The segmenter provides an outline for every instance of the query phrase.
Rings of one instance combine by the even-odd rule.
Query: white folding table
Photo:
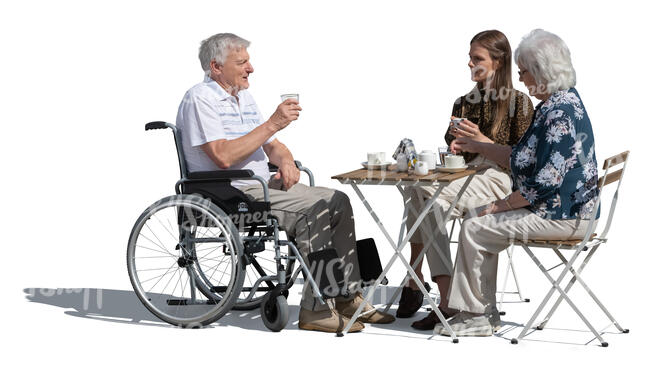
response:
[[[376,279],[364,301],[357,309],[349,322],[339,336],[346,334],[359,316],[366,303],[370,303],[377,287],[384,279],[397,258],[402,261],[408,272],[400,286],[405,285],[409,278],[413,279],[444,326],[450,333],[452,342],[457,343],[458,339],[450,327],[434,301],[426,290],[423,284],[416,275],[413,268],[417,266],[430,246],[440,253],[441,251],[431,232],[432,225],[429,221],[428,214],[443,188],[451,182],[464,177],[468,177],[450,207],[436,224],[446,225],[457,202],[464,192],[478,170],[483,170],[486,166],[469,166],[466,170],[454,173],[430,171],[428,175],[420,176],[409,173],[395,171],[395,164],[384,170],[375,170],[359,169],[331,177],[343,184],[349,184],[356,193],[388,241],[395,251],[380,276]],[[436,188],[434,195],[427,202],[421,212],[416,212],[414,206],[408,197],[404,199],[404,209],[399,234],[395,242],[359,188],[359,185],[395,186],[404,197],[404,187],[413,186],[431,186]],[[408,241],[424,220],[423,230],[428,237],[423,250],[412,267],[401,252]],[[406,234],[406,219],[409,211],[416,213],[418,217]],[[392,306],[401,287],[394,292],[384,310],[386,311]],[[424,205],[423,200],[419,193],[420,206]],[[446,265],[451,268],[451,264]]]

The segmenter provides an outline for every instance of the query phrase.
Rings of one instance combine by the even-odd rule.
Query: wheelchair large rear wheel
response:
[[[212,323],[229,311],[239,295],[244,279],[243,247],[237,229],[227,215],[218,207],[206,199],[193,195],[175,195],[161,199],[145,210],[135,223],[129,239],[127,251],[127,265],[130,279],[136,294],[143,304],[155,315],[162,320],[179,327],[198,327]],[[200,291],[206,288],[205,279],[213,285],[223,289],[218,298]],[[197,269],[201,269],[200,277]]]

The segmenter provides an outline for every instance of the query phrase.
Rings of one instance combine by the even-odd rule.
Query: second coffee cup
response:
[[[417,161],[416,165],[415,166],[415,174],[418,175],[427,175],[429,171],[429,170],[427,162],[423,161]]]

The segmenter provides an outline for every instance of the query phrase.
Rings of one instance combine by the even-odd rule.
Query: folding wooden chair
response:
[[[629,151],[627,151],[606,159],[603,166],[604,174],[599,180],[598,184],[600,191],[596,206],[600,206],[604,187],[618,181],[611,203],[606,224],[600,236],[596,234],[595,220],[598,209],[594,209],[584,238],[573,240],[539,240],[515,241],[515,245],[521,246],[547,278],[552,286],[541,303],[517,338],[510,339],[512,344],[517,344],[527,333],[552,296],[557,290],[559,297],[546,316],[535,329],[542,330],[553,315],[562,301],[566,301],[604,347],[609,346],[602,336],[603,331],[613,324],[621,333],[628,333],[629,329],[623,329],[587,285],[580,275],[600,245],[607,242],[607,238],[618,199],[619,191],[627,163]],[[612,323],[598,332],[568,295],[569,291],[577,281],[582,286],[609,319]],[[544,267],[530,249],[534,247],[551,248],[561,260],[561,263],[548,269]],[[552,278],[548,271],[564,265],[563,270],[556,279]],[[573,277],[564,288],[559,287],[562,281],[570,271]],[[578,267],[576,261],[582,252],[587,252],[586,256]],[[574,251],[568,260],[559,250]],[[610,171],[613,167],[617,171]]]

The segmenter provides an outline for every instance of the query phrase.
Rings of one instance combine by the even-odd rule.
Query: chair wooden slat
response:
[[[604,177],[600,177],[598,181],[598,186],[604,186],[619,180],[621,177],[623,170],[621,169],[607,174],[604,184],[602,184],[603,180]]]
[[[549,245],[575,246],[580,243],[583,239],[573,239],[569,240],[559,239],[546,239],[544,240],[530,239],[527,241],[518,241],[518,243],[534,244]],[[597,235],[595,232],[590,238],[592,241]]]
[[[609,167],[612,167],[626,161],[629,154],[629,151],[624,151],[624,152],[608,158],[604,161],[603,165],[603,169],[606,169],[609,162],[611,162]]]

